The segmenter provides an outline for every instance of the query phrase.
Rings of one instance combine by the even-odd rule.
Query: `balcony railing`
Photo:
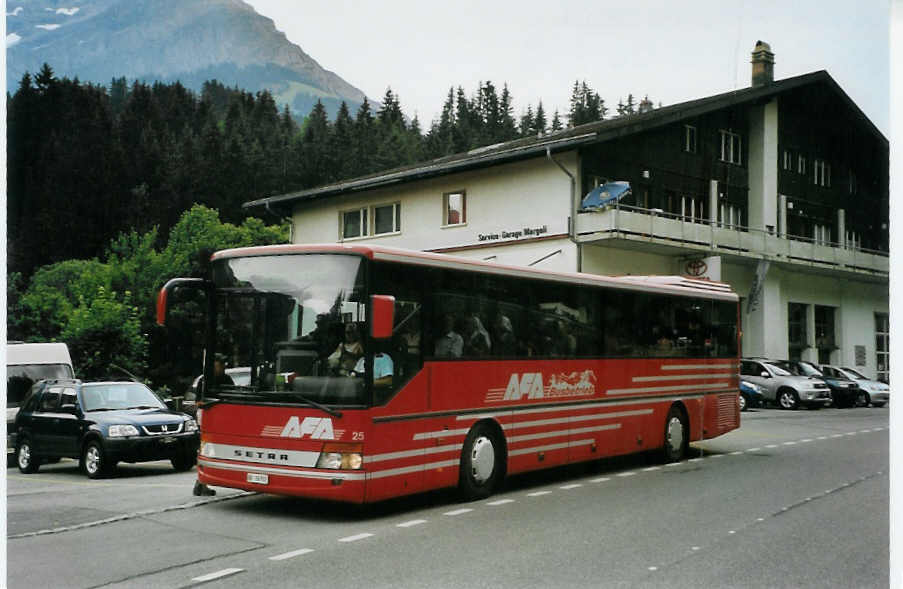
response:
[[[834,267],[842,270],[886,276],[889,271],[888,253],[802,237],[781,235],[776,232],[718,222],[669,213],[659,210],[620,205],[605,210],[578,214],[576,226],[579,242],[591,242],[606,239],[626,239],[632,241],[642,241],[684,248],[796,263]]]

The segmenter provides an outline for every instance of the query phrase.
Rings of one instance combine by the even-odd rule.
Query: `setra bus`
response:
[[[668,462],[683,459],[691,441],[715,437],[739,427],[738,384],[738,296],[725,284],[681,277],[600,276],[497,265],[464,258],[374,246],[333,244],[266,246],[221,251],[212,255],[212,277],[172,279],[161,289],[157,304],[158,322],[165,325],[169,296],[177,288],[197,288],[207,292],[205,363],[197,415],[201,430],[197,480],[207,485],[362,503],[456,485],[469,500],[489,496],[506,475],[659,448]],[[249,371],[251,381],[239,385],[216,373],[213,357]]]

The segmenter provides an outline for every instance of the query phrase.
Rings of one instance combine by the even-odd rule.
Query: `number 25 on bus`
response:
[[[197,477],[203,484],[361,503],[455,485],[468,499],[488,497],[507,475],[639,451],[660,450],[668,462],[684,458],[690,442],[715,437],[738,427],[738,298],[726,284],[682,277],[608,277],[496,265],[463,258],[371,246],[332,245],[267,246],[215,252],[208,279],[171,279],[159,293],[158,322],[165,325],[168,299],[176,289],[199,289],[207,293],[204,376],[198,387],[198,420],[202,432]]]

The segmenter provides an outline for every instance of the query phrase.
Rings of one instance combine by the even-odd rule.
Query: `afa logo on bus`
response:
[[[500,398],[498,394],[501,389],[491,390],[486,401],[497,400],[519,400],[523,398],[534,399],[549,397],[565,397],[591,395],[595,393],[595,384],[596,378],[593,370],[585,370],[576,372],[552,374],[549,378],[548,384],[544,384],[544,378],[541,372],[534,372],[520,374],[516,373],[511,374],[508,384]]]
[[[335,435],[331,418],[306,417],[301,421],[298,416],[292,416],[285,425],[280,435],[283,437],[296,438],[302,438],[307,434],[313,439],[335,440]]]

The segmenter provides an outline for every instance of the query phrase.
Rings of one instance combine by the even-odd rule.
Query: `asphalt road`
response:
[[[217,497],[192,497],[193,473],[174,473],[166,462],[121,466],[115,478],[93,482],[79,473],[73,460],[43,466],[35,476],[8,469],[8,586],[12,588],[59,587],[183,587],[204,584],[214,587],[513,587],[879,587],[888,585],[888,409],[871,408],[790,412],[768,409],[744,413],[741,430],[695,445],[693,459],[665,466],[646,454],[510,478],[502,491],[484,502],[460,503],[453,492],[432,493],[362,508],[218,489]]]

